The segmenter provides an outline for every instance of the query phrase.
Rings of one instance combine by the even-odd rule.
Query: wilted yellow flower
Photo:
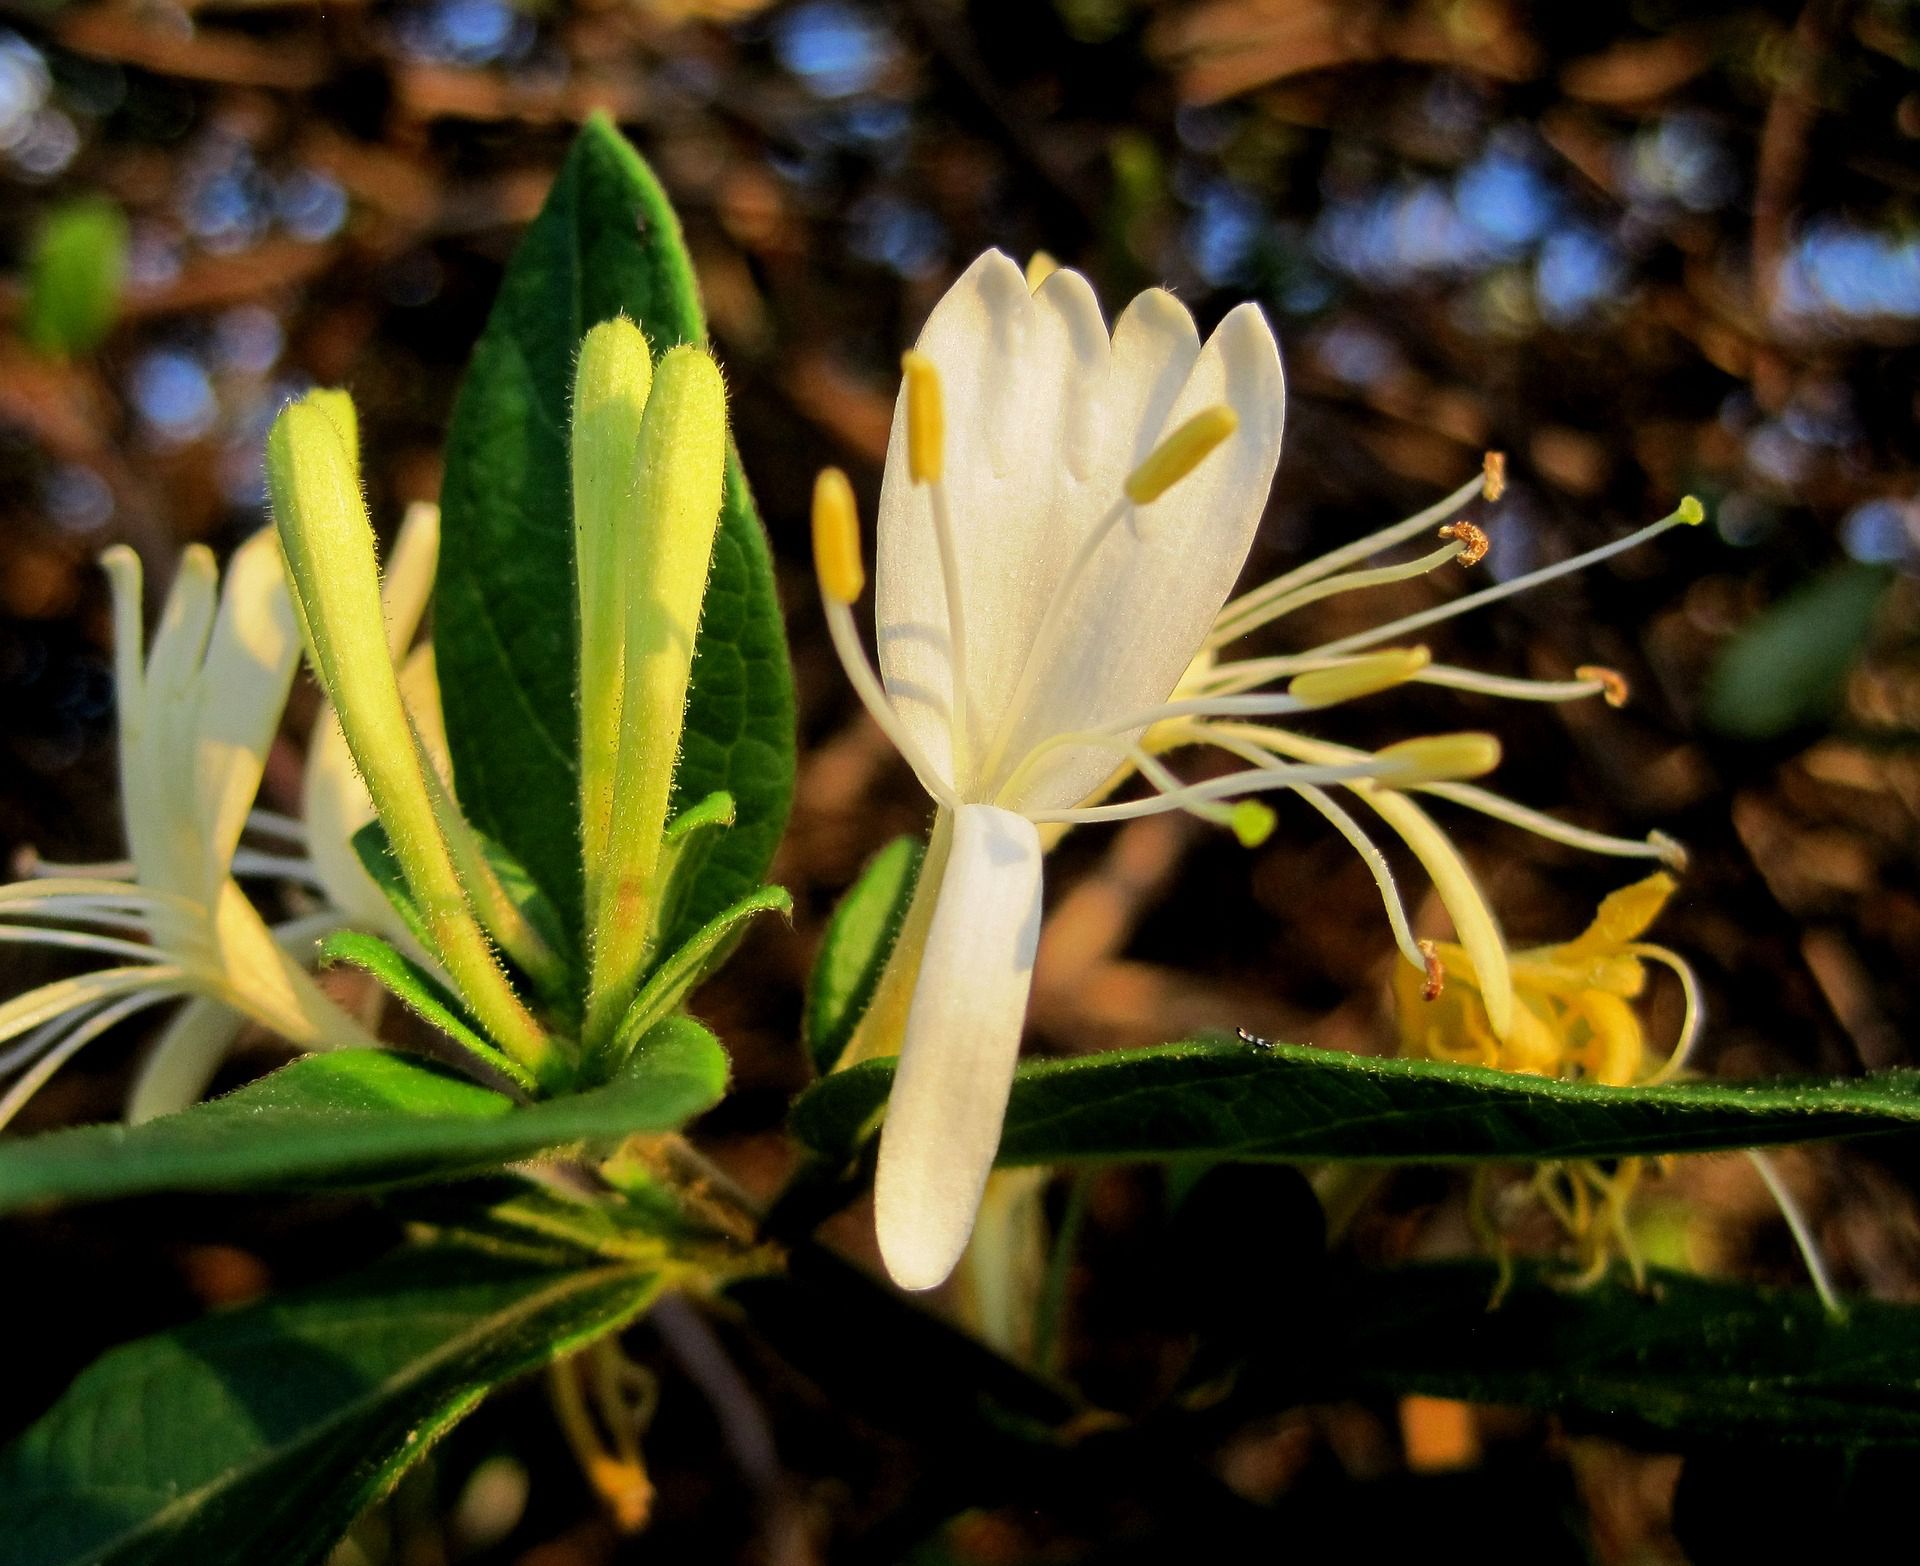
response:
[[[1572,941],[1508,953],[1513,1013],[1503,1034],[1492,1027],[1472,957],[1462,947],[1436,943],[1431,947],[1445,986],[1439,993],[1410,967],[1396,969],[1395,988],[1403,1056],[1622,1086],[1650,1085],[1669,1078],[1685,1063],[1703,1018],[1696,982],[1686,961],[1667,948],[1641,940],[1676,889],[1674,878],[1661,871],[1612,893],[1602,901],[1590,926]],[[1613,1161],[1574,1160],[1543,1163],[1532,1173],[1531,1190],[1566,1232],[1584,1269],[1583,1281],[1596,1281],[1616,1255],[1625,1257],[1637,1277],[1642,1269],[1628,1221],[1628,1202],[1647,1172],[1646,1159],[1627,1158]],[[1635,1003],[1645,991],[1649,960],[1671,968],[1682,983],[1686,1011],[1678,1038],[1666,1053],[1651,1051]],[[1476,1172],[1472,1202],[1476,1226],[1501,1257],[1505,1290],[1506,1246],[1489,1208],[1491,1178],[1484,1168]]]
[[[1437,942],[1432,949],[1445,976],[1445,989],[1429,1000],[1424,976],[1403,964],[1394,971],[1403,1055],[1624,1086],[1663,1080],[1680,1067],[1698,1029],[1700,1014],[1692,972],[1677,953],[1641,940],[1674,892],[1677,882],[1662,871],[1606,896],[1587,930],[1569,942],[1509,953],[1514,1010],[1504,1039],[1491,1026],[1473,959],[1463,947]],[[1688,1008],[1679,1040],[1663,1058],[1650,1057],[1642,1023],[1631,1005],[1645,990],[1648,960],[1673,968],[1683,984]]]

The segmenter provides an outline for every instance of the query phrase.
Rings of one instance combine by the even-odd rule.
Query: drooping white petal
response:
[[[882,1132],[875,1189],[876,1219],[881,1254],[893,1279],[907,1289],[932,1289],[948,1276],[965,1247],[997,1147],[1024,1022],[1040,922],[1042,852],[1036,827],[1022,817],[991,806],[968,805],[955,812],[952,842],[908,1015],[905,1039]]]
[[[967,684],[975,730],[972,776],[953,779],[966,796],[985,800],[1039,738],[1116,718],[1165,699],[1186,667],[1243,564],[1277,462],[1284,395],[1277,350],[1263,319],[1251,306],[1234,311],[1203,349],[1186,310],[1161,290],[1143,294],[1124,312],[1110,344],[1085,279],[1056,271],[1033,294],[1010,259],[991,251],[975,262],[936,307],[917,345],[940,369],[946,412],[945,487],[954,530],[967,639]],[[888,690],[934,764],[951,768],[947,611],[929,489],[912,483],[907,470],[904,397],[896,417],[881,501],[876,599],[881,664]],[[1045,627],[1077,550],[1121,501],[1126,477],[1180,422],[1223,401],[1237,412],[1241,428],[1190,476],[1115,526]],[[1044,808],[1076,804],[1112,771],[1107,751],[1066,749],[1053,757],[1018,803]]]
[[[208,897],[226,876],[248,814],[257,796],[267,754],[281,721],[300,651],[300,638],[276,537],[271,527],[260,529],[231,558],[199,679],[196,703],[198,738],[194,760],[195,806],[201,826],[201,890]]]
[[[223,1002],[205,997],[194,997],[182,1006],[151,1046],[130,1088],[124,1114],[125,1123],[133,1126],[186,1108],[199,1100],[247,1020]]]

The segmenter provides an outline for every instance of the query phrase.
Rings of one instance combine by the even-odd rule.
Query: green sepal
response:
[[[417,1016],[447,1037],[450,1041],[530,1095],[536,1089],[535,1078],[509,1056],[489,1043],[455,996],[421,966],[378,937],[360,931],[344,930],[332,932],[319,943],[318,955],[321,965],[344,963],[366,971]]]
[[[904,921],[925,855],[925,843],[909,835],[888,842],[872,859],[831,915],[809,983],[802,1025],[803,1042],[818,1074],[829,1074],[850,1041],[873,996]]]
[[[639,1042],[677,1010],[691,992],[727,958],[751,918],[765,911],[791,915],[792,896],[782,887],[765,886],[708,921],[676,950],[655,966],[616,1029],[607,1056],[597,1065],[600,1072],[617,1068]],[[589,1063],[590,1076],[596,1068]]]

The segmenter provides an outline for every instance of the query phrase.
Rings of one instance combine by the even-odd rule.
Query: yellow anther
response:
[[[1127,499],[1140,506],[1151,502],[1188,475],[1238,428],[1238,418],[1232,408],[1224,404],[1217,404],[1193,416],[1165,438],[1129,476],[1124,487]]]
[[[1396,686],[1418,675],[1431,661],[1431,654],[1425,646],[1386,650],[1360,657],[1338,666],[1310,671],[1294,678],[1288,686],[1288,697],[1317,708],[1367,696]]]
[[[1684,497],[1676,510],[1675,515],[1679,521],[1688,525],[1697,525],[1703,522],[1706,514],[1702,502],[1695,496],[1689,495]]]
[[[1030,292],[1037,291],[1044,281],[1055,272],[1059,270],[1059,264],[1052,255],[1043,250],[1036,250],[1025,267],[1025,280]]]
[[[818,474],[814,490],[812,512],[812,538],[816,569],[823,591],[832,599],[846,606],[857,602],[865,586],[857,509],[850,482],[843,471],[829,466]]]
[[[944,446],[944,419],[942,391],[938,369],[930,358],[916,350],[909,350],[901,358],[907,396],[907,427],[910,476],[915,484],[939,482],[943,474]]]
[[[1482,494],[1489,503],[1500,499],[1506,485],[1506,458],[1503,452],[1489,451],[1484,455]]]
[[[1498,740],[1488,733],[1470,732],[1420,737],[1389,746],[1377,753],[1377,759],[1390,765],[1379,777],[1379,782],[1395,788],[1477,777],[1492,771],[1499,763],[1502,751]]]
[[[1479,563],[1486,555],[1491,545],[1485,531],[1471,521],[1460,520],[1439,529],[1440,536],[1457,541],[1463,546],[1461,552],[1456,558],[1461,567],[1470,567]]]
[[[1627,680],[1617,671],[1607,666],[1583,665],[1575,669],[1576,678],[1598,684],[1606,704],[1615,708],[1623,707],[1629,700],[1630,692]]]
[[[1253,849],[1264,843],[1274,830],[1277,819],[1272,809],[1261,801],[1248,799],[1235,802],[1231,808],[1231,828],[1242,847]]]

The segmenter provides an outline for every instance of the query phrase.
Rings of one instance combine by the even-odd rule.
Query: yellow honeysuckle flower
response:
[[[1604,898],[1591,924],[1578,938],[1558,944],[1507,953],[1513,1003],[1512,1022],[1503,1037],[1492,1028],[1478,970],[1470,952],[1452,943],[1434,943],[1434,953],[1445,973],[1445,990],[1429,1000],[1424,977],[1403,965],[1394,974],[1402,1055],[1629,1087],[1664,1080],[1682,1066],[1701,1024],[1697,988],[1688,964],[1671,950],[1641,940],[1675,891],[1676,881],[1659,871]],[[1681,978],[1688,1009],[1679,1039],[1664,1055],[1650,1052],[1640,1018],[1631,1004],[1644,993],[1649,960],[1671,968]]]
[[[1435,942],[1433,952],[1445,975],[1445,990],[1437,995],[1408,968],[1395,972],[1401,1054],[1412,1058],[1474,1065],[1621,1087],[1655,1084],[1681,1070],[1701,1029],[1702,1011],[1697,984],[1688,964],[1670,949],[1642,940],[1676,889],[1673,877],[1661,871],[1606,896],[1587,929],[1571,941],[1507,953],[1513,1012],[1504,1032],[1493,1029],[1473,956],[1459,946]],[[1629,1223],[1629,1201],[1647,1174],[1647,1159],[1626,1158],[1605,1162],[1584,1159],[1544,1162],[1531,1175],[1530,1189],[1563,1228],[1583,1268],[1582,1281],[1596,1281],[1618,1254],[1639,1274],[1640,1260]],[[1677,1040],[1663,1053],[1651,1050],[1634,1004],[1645,992],[1648,961],[1668,967],[1680,978],[1686,1010]],[[1490,1209],[1491,1176],[1486,1169],[1477,1170],[1471,1204],[1476,1228],[1502,1259],[1505,1288],[1506,1245]]]

